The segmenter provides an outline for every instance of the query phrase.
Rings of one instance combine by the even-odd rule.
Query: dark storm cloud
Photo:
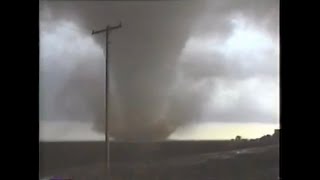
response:
[[[66,22],[74,23],[79,27],[74,30],[84,37],[89,36],[92,30],[104,28],[108,24],[116,24],[121,20],[124,26],[116,32],[112,32],[110,50],[110,82],[109,116],[112,136],[119,139],[150,140],[164,139],[178,127],[201,118],[212,84],[209,79],[216,76],[227,76],[231,73],[240,74],[236,69],[228,69],[228,65],[223,65],[224,59],[221,55],[192,54],[186,57],[181,55],[188,40],[193,36],[226,38],[232,31],[232,26],[227,20],[234,14],[241,13],[256,22],[267,21],[263,24],[270,32],[274,27],[274,20],[266,21],[268,19],[277,17],[274,13],[278,6],[278,1],[256,1],[242,0],[240,1],[202,1],[155,2],[135,1],[122,2],[86,1],[42,1],[40,8],[40,23],[41,31],[49,33],[56,30]],[[53,90],[49,86],[58,92],[56,96],[51,98],[55,105],[55,112],[46,114],[47,120],[58,114],[60,119],[93,120],[95,130],[104,132],[104,57],[91,54],[85,54],[79,55],[80,50],[69,56],[53,55],[44,59],[73,59],[69,74],[46,71],[48,85],[43,85],[44,89]],[[100,34],[93,37],[100,48],[104,48],[104,35]],[[200,63],[195,63],[186,59],[205,59],[209,57],[216,61],[207,60]],[[49,67],[53,69],[60,64],[55,64]],[[180,62],[181,58],[185,60]]]
[[[279,0],[238,0],[240,1],[232,0],[221,1],[211,0],[206,0],[204,4],[202,13],[198,16],[192,31],[194,35],[205,37],[213,37],[223,39],[232,32],[232,26],[228,20],[231,16],[235,16],[244,15],[248,19],[250,19],[259,25],[263,29],[269,32],[271,32],[276,36],[278,35],[279,21]]]
[[[277,54],[273,52],[268,51],[262,53],[266,54],[269,53],[269,55],[265,57],[258,57],[262,60],[257,60],[257,57],[249,56],[243,58],[238,56],[238,57],[233,56],[227,57],[220,53],[212,51],[205,52],[198,52],[186,53],[183,57],[185,62],[181,63],[181,67],[189,78],[194,79],[202,79],[214,77],[221,77],[235,79],[242,79],[249,78],[255,76],[271,76],[276,78],[278,75],[278,67]],[[233,58],[237,58],[236,62]]]

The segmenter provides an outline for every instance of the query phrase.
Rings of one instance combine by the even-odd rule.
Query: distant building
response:
[[[280,129],[275,129],[274,132],[273,136],[277,138],[278,138],[280,133]]]
[[[235,140],[238,141],[242,140],[241,136],[236,136]]]

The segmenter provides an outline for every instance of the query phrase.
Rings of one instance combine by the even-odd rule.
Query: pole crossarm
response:
[[[104,32],[107,32],[108,33],[112,30],[118,29],[122,27],[122,23],[120,21],[119,25],[115,26],[110,26],[108,25],[105,29],[94,31],[95,30],[92,31],[92,35]]]

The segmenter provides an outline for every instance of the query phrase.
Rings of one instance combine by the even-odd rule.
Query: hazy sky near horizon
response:
[[[102,140],[104,127],[104,35],[91,35],[92,29],[102,29],[108,24],[116,24],[121,20],[123,24],[122,28],[111,34],[110,55],[110,107],[109,114],[111,133],[114,138],[130,140],[189,139],[229,139],[239,135],[249,138],[259,137],[267,133],[273,133],[273,129],[279,128],[279,2],[275,0],[230,0],[224,1],[204,0],[195,2],[187,1],[160,1],[156,2],[136,1],[117,2],[107,1],[41,1],[40,6],[40,140],[47,141],[62,140]]]

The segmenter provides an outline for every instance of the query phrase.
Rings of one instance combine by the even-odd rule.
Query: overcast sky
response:
[[[159,1],[155,2],[139,1],[116,2],[112,1],[41,1],[40,6],[40,139],[45,141],[56,140],[103,140],[104,126],[105,39],[103,34],[92,36],[91,31],[105,28],[107,24],[115,25],[122,21],[123,27],[111,34],[109,53],[109,87],[109,115],[111,136],[116,139],[123,140],[203,139],[227,139],[239,135],[250,138],[258,137],[271,132],[279,126],[279,2],[275,0],[229,0],[223,1],[204,0],[200,1]]]

